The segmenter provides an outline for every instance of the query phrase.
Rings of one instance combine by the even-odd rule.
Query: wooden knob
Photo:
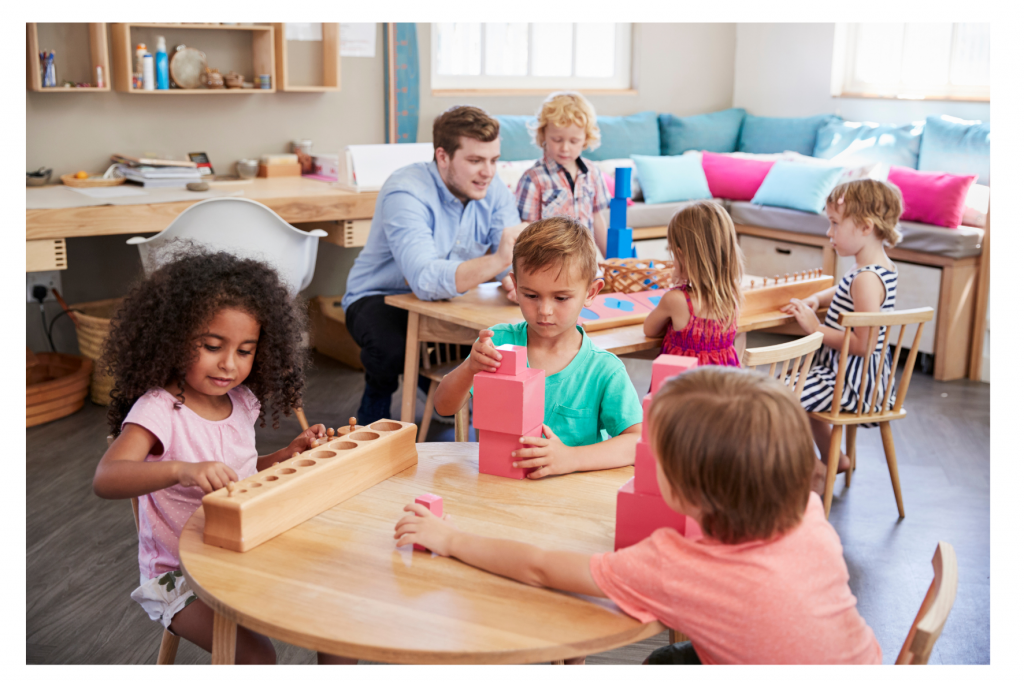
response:
[[[335,429],[333,428],[329,428],[326,430],[326,434],[329,438],[330,437],[335,435]]]
[[[227,493],[228,497],[232,497],[234,493],[235,487],[235,483],[233,482],[229,482],[227,486]]]
[[[355,430],[358,428],[357,421],[356,417],[350,417],[349,420],[349,424],[350,432]]]
[[[765,277],[763,279],[763,286],[767,287],[768,283],[768,279],[769,278]]]

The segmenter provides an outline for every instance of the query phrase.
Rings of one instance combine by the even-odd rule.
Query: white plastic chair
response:
[[[126,243],[138,246],[144,270],[147,276],[171,259],[175,252],[173,240],[188,240],[216,251],[226,251],[237,256],[261,260],[274,267],[281,276],[293,297],[309,285],[314,274],[319,238],[328,235],[324,230],[316,229],[306,232],[290,225],[268,207],[252,200],[238,197],[218,197],[199,202],[186,209],[164,230],[149,238],[133,237]],[[303,429],[309,428],[303,410],[296,408],[296,415]]]
[[[289,225],[271,209],[253,200],[237,197],[219,197],[202,201],[186,209],[163,231],[149,238],[133,237],[126,243],[138,246],[144,269],[147,276],[167,262],[173,254],[173,248],[166,249],[174,239],[187,239],[217,251],[226,251],[241,257],[260,259],[272,265],[281,275],[293,296],[310,284],[314,272],[319,238],[328,235],[325,231],[317,229],[306,232]]]

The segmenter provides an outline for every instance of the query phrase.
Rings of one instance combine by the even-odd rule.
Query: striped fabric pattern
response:
[[[862,380],[866,381],[864,412],[871,410],[867,404],[874,392],[874,382],[872,376],[880,360],[884,362],[880,378],[882,383],[876,401],[876,407],[881,404],[882,395],[892,369],[892,347],[883,349],[884,333],[882,329],[870,359],[872,371],[864,378],[865,358],[848,354],[841,406],[842,411],[856,412],[858,397]],[[801,403],[805,410],[811,412],[826,412],[831,410],[839,363],[840,351],[823,345],[816,353],[801,396]],[[886,296],[880,312],[889,312],[895,310],[897,282],[897,273],[886,269],[879,265],[870,265],[850,271],[842,278],[826,314],[824,324],[834,329],[846,330],[838,324],[839,314],[855,311],[850,290],[853,281],[861,272],[873,272],[881,279],[885,287]],[[887,407],[892,407],[895,401],[894,391]],[[862,425],[868,427],[878,426],[874,423]]]
[[[570,186],[565,170],[555,161],[540,159],[521,176],[515,192],[516,200],[521,219],[528,222],[556,216],[566,216],[574,218],[589,230],[593,231],[594,215],[610,206],[610,197],[600,169],[592,162],[581,157],[577,160],[579,169],[574,186]]]

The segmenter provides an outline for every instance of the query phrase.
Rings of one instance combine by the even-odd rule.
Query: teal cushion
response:
[[[722,153],[736,152],[741,127],[746,111],[741,108],[733,108],[716,112],[685,117],[680,117],[666,113],[658,116],[662,155],[677,155],[689,150],[698,150]]]
[[[846,122],[828,123],[818,131],[813,156],[833,160],[844,165],[865,165],[875,163],[884,163],[917,169],[918,158],[924,125],[923,121],[900,126],[867,122]]]
[[[748,114],[743,121],[739,142],[738,151],[749,153],[780,153],[786,151],[791,151],[810,156],[814,151],[819,129],[830,123],[842,121],[838,116],[826,114],[802,118],[779,118],[752,116]]]
[[[920,144],[920,153],[917,169],[921,171],[940,171],[958,175],[978,175],[978,184],[989,185],[990,145],[990,122],[968,121],[950,116],[929,116],[926,120]]]
[[[645,203],[652,204],[712,198],[702,164],[702,154],[671,156],[650,156],[634,155],[630,157],[636,165]]]
[[[497,115],[493,117],[499,121],[500,129],[499,134],[501,141],[501,161],[513,161],[539,159],[542,155],[541,149],[535,146],[531,132],[527,127],[528,123],[536,121],[536,117],[528,115]]]
[[[601,135],[600,146],[595,150],[586,150],[581,154],[585,158],[596,161],[600,160],[629,158],[633,154],[656,156],[660,154],[660,138],[657,113],[650,111],[627,116],[598,116],[597,120]]]
[[[781,160],[773,165],[750,203],[794,209],[819,214],[824,208],[826,199],[844,170],[841,166],[825,167]]]

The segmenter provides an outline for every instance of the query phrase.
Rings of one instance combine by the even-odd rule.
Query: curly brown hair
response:
[[[260,334],[251,372],[243,382],[260,402],[260,425],[264,427],[269,413],[275,430],[279,425],[279,412],[289,416],[300,405],[308,354],[301,340],[309,322],[274,269],[262,261],[240,258],[224,252],[209,253],[190,243],[176,250],[175,259],[133,285],[114,317],[99,366],[115,379],[107,419],[111,434],[118,436],[122,423],[137,399],[149,390],[175,382],[179,389],[177,409],[184,403],[184,375],[198,356],[197,338],[221,308],[236,308],[251,314],[260,325]]]

